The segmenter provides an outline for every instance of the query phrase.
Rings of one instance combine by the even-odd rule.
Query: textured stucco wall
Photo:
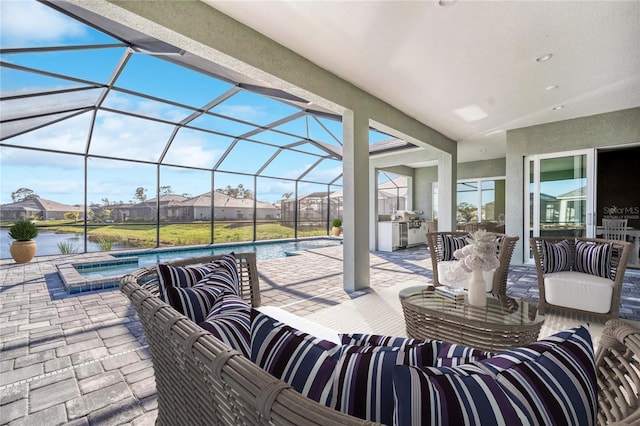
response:
[[[458,164],[458,174],[457,176],[458,180],[469,179],[495,177],[504,177],[506,173],[506,158],[498,158],[500,159],[495,159],[480,161],[466,162]]]

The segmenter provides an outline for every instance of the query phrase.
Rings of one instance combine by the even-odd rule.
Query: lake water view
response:
[[[77,253],[84,252],[84,235],[69,233],[60,233],[40,231],[35,240],[38,246],[36,256],[61,254],[57,244],[60,242],[70,243],[75,248]],[[0,229],[0,259],[11,258],[10,249],[10,245],[14,240],[9,237],[7,229]],[[88,241],[87,248],[87,252],[97,252],[102,251],[100,245],[94,242]],[[132,248],[121,244],[113,243],[113,250]]]

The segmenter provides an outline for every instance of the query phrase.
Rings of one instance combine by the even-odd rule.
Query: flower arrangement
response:
[[[489,271],[498,267],[500,263],[496,254],[497,249],[495,235],[485,230],[478,230],[469,236],[469,244],[460,249],[456,250],[453,254],[458,261],[458,266],[467,272],[471,272],[475,270]]]

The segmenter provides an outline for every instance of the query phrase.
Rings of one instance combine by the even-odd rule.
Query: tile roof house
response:
[[[82,213],[84,207],[64,204],[49,200],[43,199],[38,197],[34,197],[22,201],[0,205],[0,220],[4,220],[8,221],[17,220],[25,218],[33,218],[41,220],[64,219],[64,214],[70,212],[75,212]]]

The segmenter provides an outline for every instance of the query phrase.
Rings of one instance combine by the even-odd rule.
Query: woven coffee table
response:
[[[454,300],[444,297],[430,289],[420,291],[418,288],[415,292],[403,292],[400,297],[405,319],[407,335],[412,338],[440,340],[464,345],[493,352],[497,352],[536,341],[545,318],[537,312],[537,304],[507,297],[501,301],[489,296],[487,300],[487,306],[480,308],[466,304],[465,300]]]

